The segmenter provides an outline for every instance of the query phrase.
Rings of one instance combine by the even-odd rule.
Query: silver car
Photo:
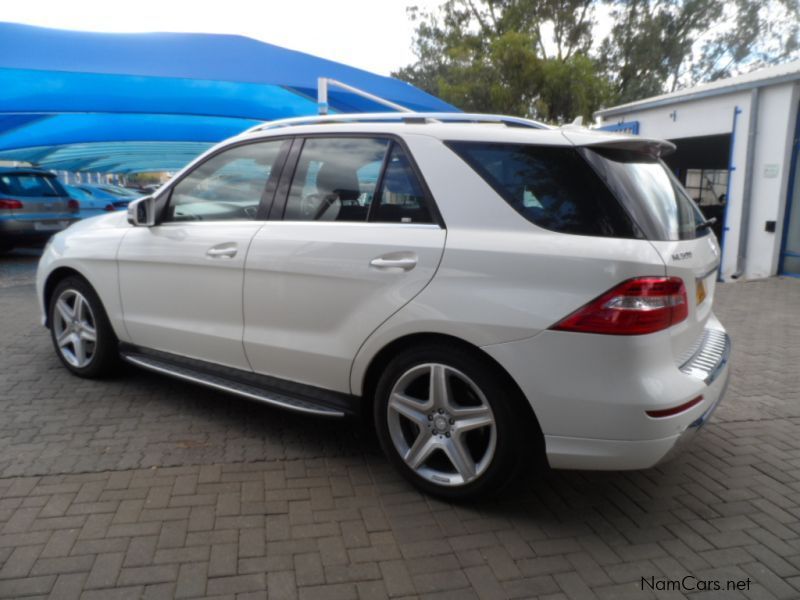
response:
[[[64,188],[52,173],[34,168],[0,168],[0,251],[7,251],[16,246],[37,244],[45,241],[54,233],[62,230],[78,219],[79,203],[70,197]]]

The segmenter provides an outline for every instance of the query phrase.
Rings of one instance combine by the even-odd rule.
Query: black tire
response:
[[[90,284],[80,276],[69,276],[59,282],[52,293],[48,309],[51,337],[56,353],[64,366],[75,375],[85,378],[99,378],[106,377],[114,373],[119,364],[118,340],[109,321],[105,310],[98,296]],[[59,299],[73,292],[77,292],[84,298],[89,307],[96,335],[96,341],[93,345],[91,356],[86,364],[80,366],[73,364],[67,359],[59,346],[57,339],[56,324],[56,305]]]
[[[373,408],[375,429],[382,448],[389,460],[408,481],[424,492],[451,501],[473,500],[497,493],[513,480],[524,458],[531,464],[532,454],[538,450],[538,446],[527,441],[540,434],[535,418],[517,389],[490,364],[475,352],[456,344],[442,343],[409,348],[397,355],[387,366],[377,384]],[[471,480],[454,484],[438,484],[430,479],[438,477],[429,472],[426,478],[406,463],[392,438],[392,427],[397,436],[397,425],[390,425],[389,412],[390,394],[397,384],[402,385],[401,378],[406,374],[404,381],[410,380],[407,374],[427,364],[440,364],[456,370],[467,377],[483,393],[482,403],[490,405],[495,429],[494,454],[482,471]],[[417,431],[422,435],[422,428],[414,425],[408,437],[415,440]],[[435,427],[431,431],[439,433],[438,425],[428,425]],[[429,391],[421,393],[422,397],[431,396]],[[532,424],[536,431],[525,431]],[[454,429],[451,437],[458,435]],[[427,462],[421,468],[428,469]],[[452,375],[449,383],[452,389]],[[439,458],[445,458],[443,451]],[[490,434],[483,433],[484,439]]]
[[[4,254],[9,253],[14,249],[14,245],[7,243],[0,242],[0,254]]]

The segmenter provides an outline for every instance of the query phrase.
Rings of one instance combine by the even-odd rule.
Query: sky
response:
[[[406,13],[407,6],[416,5],[423,9],[437,7],[443,0],[217,0],[210,1],[138,0],[123,3],[117,0],[5,0],[0,3],[0,21],[12,22],[66,29],[112,32],[190,32],[239,34],[291,49],[305,52],[384,75],[414,61],[411,45],[414,28]]]

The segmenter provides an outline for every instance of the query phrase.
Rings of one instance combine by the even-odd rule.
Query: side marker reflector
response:
[[[662,418],[676,415],[690,409],[703,401],[704,397],[700,395],[690,401],[675,407],[667,409],[651,410],[646,411],[647,415],[654,418]]]

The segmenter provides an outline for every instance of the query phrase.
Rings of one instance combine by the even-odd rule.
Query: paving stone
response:
[[[800,598],[800,368],[800,280],[772,279],[764,282],[719,285],[715,293],[717,312],[733,338],[732,375],[727,397],[691,446],[671,462],[640,473],[554,473],[520,482],[514,493],[486,503],[456,505],[429,498],[411,489],[380,456],[376,441],[357,424],[307,419],[129,368],[115,379],[92,381],[70,377],[53,355],[47,332],[38,327],[31,283],[4,287],[0,299],[0,361],[11,367],[0,371],[0,598],[112,599],[119,598],[290,598],[547,598],[644,598],[640,577],[752,579],[752,589],[718,598]]]

